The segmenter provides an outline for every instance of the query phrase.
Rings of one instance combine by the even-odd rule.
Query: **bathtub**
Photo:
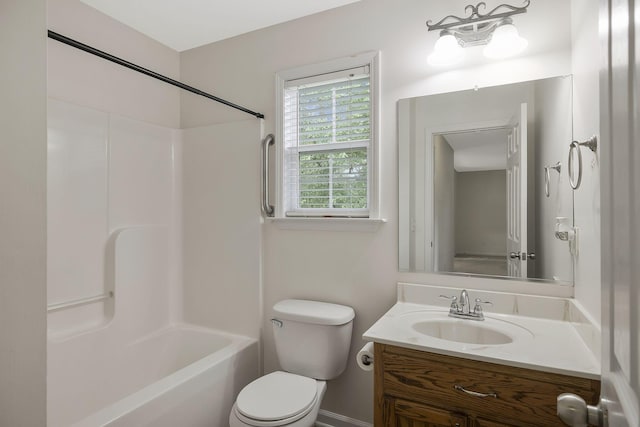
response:
[[[228,425],[228,415],[237,394],[243,387],[258,376],[258,345],[256,340],[184,324],[179,324],[163,329],[119,348],[95,337],[100,333],[90,333],[64,340],[48,342],[48,427],[95,427],[99,426],[122,427],[140,427],[144,426],[165,427],[219,427]]]

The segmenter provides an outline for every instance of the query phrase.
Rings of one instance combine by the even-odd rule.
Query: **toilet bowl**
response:
[[[243,389],[238,396],[230,413],[229,422],[230,427],[273,427],[277,426],[298,427],[310,427],[314,425],[326,387],[327,382],[281,371],[277,371],[264,376],[253,382]]]

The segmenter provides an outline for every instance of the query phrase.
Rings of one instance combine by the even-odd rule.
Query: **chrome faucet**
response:
[[[484,317],[482,306],[482,304],[488,304],[492,305],[492,303],[488,301],[483,301],[479,298],[475,298],[475,304],[472,311],[470,306],[468,292],[464,288],[461,292],[460,297],[452,296],[440,295],[440,297],[451,301],[449,316],[451,317],[483,321]]]
[[[469,301],[468,292],[464,288],[461,292],[459,299],[459,310],[464,314],[469,314],[470,312]]]

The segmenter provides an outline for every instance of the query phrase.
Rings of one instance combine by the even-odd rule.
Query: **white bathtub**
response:
[[[231,335],[188,325],[174,325],[120,348],[110,347],[109,343],[96,340],[94,332],[58,342],[49,342],[48,355],[48,427],[95,427],[99,426],[122,427],[176,427],[220,427],[228,425],[228,416],[235,397],[242,387],[258,376],[258,348],[256,340],[241,336]]]

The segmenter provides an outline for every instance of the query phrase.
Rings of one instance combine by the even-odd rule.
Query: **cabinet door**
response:
[[[391,423],[395,427],[468,427],[469,423],[466,415],[435,408],[409,401],[397,399],[394,401],[395,423]]]

